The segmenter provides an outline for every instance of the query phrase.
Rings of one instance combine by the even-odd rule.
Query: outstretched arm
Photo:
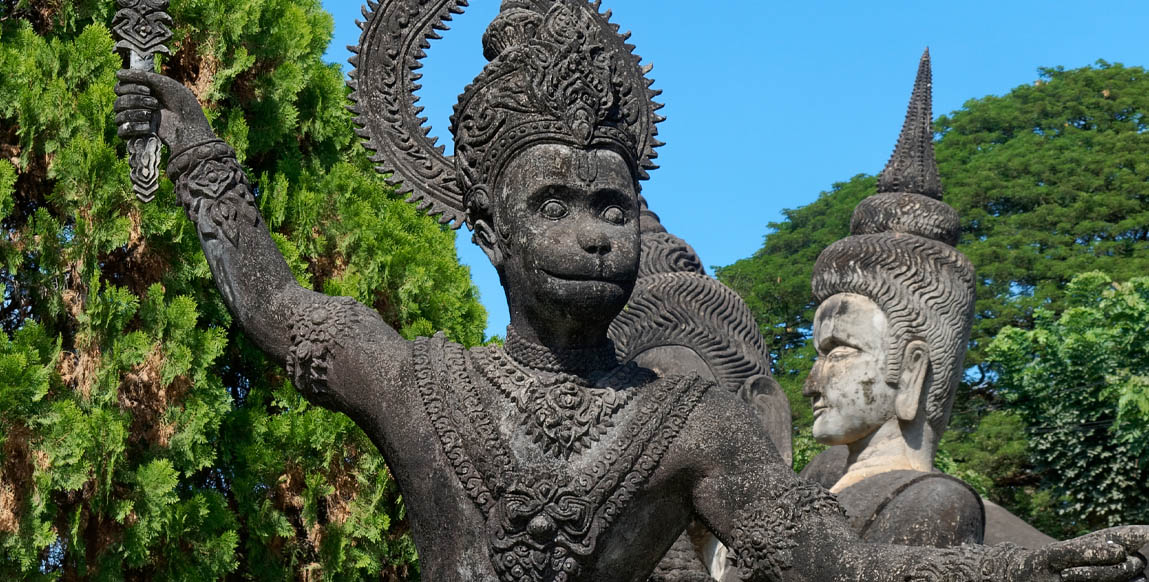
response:
[[[172,153],[168,171],[180,203],[196,226],[203,249],[223,299],[250,338],[272,358],[287,366],[297,386],[317,403],[342,410],[358,395],[332,393],[333,386],[346,386],[346,390],[365,390],[363,377],[353,369],[359,352],[370,351],[374,357],[404,362],[411,349],[401,337],[369,309],[349,299],[328,297],[299,286],[258,212],[250,182],[235,157],[235,152],[214,134],[195,97],[186,87],[167,77],[138,70],[122,70],[118,76],[117,122],[121,137],[128,138],[151,132],[158,125],[158,135]],[[370,375],[398,373],[396,366],[373,366],[362,361]],[[346,382],[334,381],[334,360],[339,359]],[[348,346],[353,338],[370,338],[360,346]],[[370,378],[383,383],[397,378]]]
[[[706,414],[723,435],[713,446],[703,445],[694,454],[704,462],[692,492],[694,508],[704,523],[727,545],[742,581],[986,582],[1055,581],[1105,582],[1135,580],[1146,564],[1136,551],[1149,540],[1149,527],[1116,528],[1032,551],[1010,546],[966,546],[950,549],[863,544],[849,528],[835,497],[819,485],[797,478],[765,442],[765,435],[758,434],[747,413],[728,406],[713,405],[694,412]]]

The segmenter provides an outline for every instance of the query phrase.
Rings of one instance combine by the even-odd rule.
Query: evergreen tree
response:
[[[309,405],[292,387],[283,370],[270,364],[233,323],[213,283],[194,231],[165,180],[155,202],[141,206],[132,195],[124,151],[113,124],[114,74],[122,64],[108,28],[116,8],[114,0],[55,2],[2,0],[0,9],[0,336],[0,578],[77,580],[347,579],[418,576],[414,548],[406,534],[403,504],[377,450],[349,419]],[[162,71],[193,88],[218,133],[232,144],[257,185],[258,203],[300,284],[331,294],[347,295],[374,307],[408,338],[441,330],[466,346],[481,342],[485,316],[466,270],[455,259],[454,235],[401,201],[371,168],[353,135],[341,69],[321,62],[334,28],[318,0],[172,0],[175,37]]]

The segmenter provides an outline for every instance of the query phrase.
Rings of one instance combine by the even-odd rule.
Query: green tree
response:
[[[1066,286],[1074,274],[1099,269],[1122,281],[1149,271],[1149,137],[1145,117],[1149,112],[1149,78],[1144,69],[1099,61],[1095,66],[1073,70],[1041,69],[1038,82],[1018,87],[1006,95],[970,100],[959,110],[936,120],[936,153],[947,202],[962,214],[963,234],[959,247],[978,269],[977,315],[966,362],[972,370],[958,398],[948,448],[959,438],[980,439],[999,432],[1003,418],[985,419],[985,415],[1007,406],[996,395],[993,375],[984,363],[985,346],[1006,326],[1031,329],[1039,307],[1057,313],[1065,308]],[[796,445],[809,447],[810,407],[797,391],[814,357],[808,343],[815,306],[809,284],[815,257],[827,245],[849,234],[850,217],[857,202],[876,191],[874,177],[860,174],[828,191],[809,205],[784,212],[784,221],[770,224],[762,248],[751,257],[717,270],[718,277],[742,296],[754,312],[775,355],[777,376],[791,397],[795,413]],[[1037,479],[1014,453],[1024,446],[1024,432],[1014,432],[1006,457],[1014,460],[995,471],[990,496],[1001,499],[1032,496]],[[953,455],[961,470],[979,470],[965,456]],[[1026,514],[1027,508],[1006,504]]]
[[[0,578],[77,580],[346,579],[417,576],[414,548],[406,533],[403,504],[377,450],[348,419],[311,406],[291,386],[283,370],[268,363],[233,322],[215,288],[194,232],[165,181],[154,204],[139,205],[130,190],[123,148],[113,126],[114,73],[122,65],[109,30],[114,0],[49,1],[1,0],[0,10],[0,419]],[[334,27],[318,0],[173,0],[175,54],[163,64],[164,72],[193,88],[218,132],[234,146],[258,187],[258,201],[277,242],[302,285],[355,298],[374,307],[407,338],[443,330],[468,346],[481,342],[485,316],[466,270],[455,259],[454,235],[401,201],[372,170],[352,132],[342,71],[321,61]]]
[[[1072,535],[1122,523],[1142,523],[1149,520],[1149,352],[1145,348],[1149,332],[1149,277],[1136,278],[1126,283],[1116,283],[1098,271],[1076,277],[1065,289],[1064,310],[1060,315],[1041,307],[1035,311],[1033,329],[1005,328],[990,345],[986,355],[998,376],[995,383],[1006,402],[1024,419],[1029,430],[1032,455],[1044,483],[1055,496],[1054,507],[1062,518],[1062,535]]]

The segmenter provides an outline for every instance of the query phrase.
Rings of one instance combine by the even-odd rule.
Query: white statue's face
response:
[[[820,304],[815,317],[813,334],[818,358],[804,386],[803,394],[811,398],[814,412],[813,435],[818,442],[827,445],[845,445],[869,436],[895,415],[896,388],[885,381],[888,343],[888,321],[882,310],[871,299],[855,294],[838,294]]]

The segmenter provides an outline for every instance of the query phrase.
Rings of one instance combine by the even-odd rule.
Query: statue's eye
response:
[[[622,208],[615,206],[610,206],[603,211],[602,214],[603,219],[613,224],[623,224],[626,220],[626,215]]]
[[[838,345],[826,355],[831,359],[841,359],[856,354],[859,350],[851,346],[843,345]]]
[[[540,207],[540,213],[545,217],[552,220],[558,220],[564,217],[568,214],[568,209],[563,203],[556,200],[549,200]]]

